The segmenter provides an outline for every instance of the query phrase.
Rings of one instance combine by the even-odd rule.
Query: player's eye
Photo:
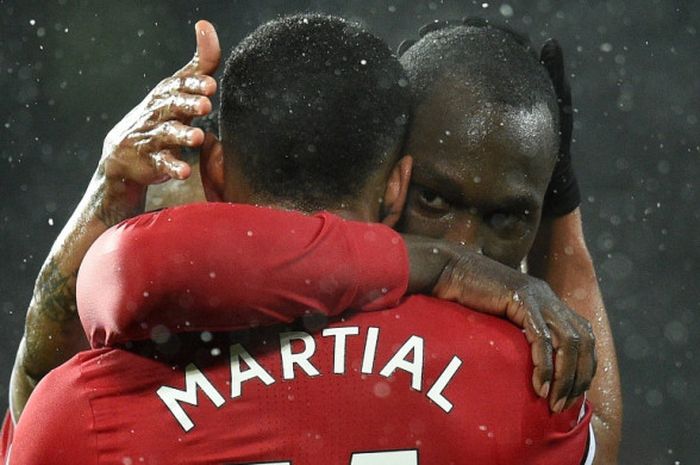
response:
[[[418,187],[417,197],[419,202],[422,207],[435,213],[445,213],[450,210],[451,204],[436,192],[431,189],[423,187]]]

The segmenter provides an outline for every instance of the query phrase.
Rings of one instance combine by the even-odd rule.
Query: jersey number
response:
[[[418,451],[414,449],[412,450],[378,451],[379,452],[357,452],[352,454],[350,461],[350,465],[419,465],[418,458]],[[248,464],[249,465],[293,465],[289,460],[282,462],[271,462]]]

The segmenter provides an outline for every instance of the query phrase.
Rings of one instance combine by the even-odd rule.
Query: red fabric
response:
[[[5,459],[12,441],[14,429],[14,423],[11,416],[9,409],[4,418],[0,432],[0,464],[5,464]]]
[[[346,221],[325,212],[312,216],[260,207],[219,203],[204,203],[168,209],[130,219],[108,230],[89,250],[80,268],[77,286],[77,299],[81,320],[93,348],[155,337],[165,331],[221,331],[289,322],[310,312],[336,315],[348,308],[371,310],[396,305],[408,286],[408,258],[404,242],[396,232],[382,225]]]
[[[579,465],[586,445],[590,412],[578,423],[580,404],[559,415],[551,415],[546,402],[535,396],[531,384],[530,349],[522,333],[508,322],[423,296],[415,296],[390,310],[353,313],[328,325],[360,334],[347,336],[343,352],[337,339],[320,331],[308,336],[316,345],[309,349],[310,376],[298,365],[293,365],[294,379],[284,379],[283,347],[299,354],[305,347],[299,340],[280,346],[279,327],[240,333],[225,343],[214,338],[208,345],[200,343],[200,351],[190,351],[182,361],[171,364],[119,349],[94,349],[80,354],[45,377],[33,394],[16,429],[11,460],[11,465],[72,463],[89,464],[250,464],[264,462],[288,462],[294,465],[372,465],[386,462],[383,451],[417,450],[417,461],[396,462],[402,465],[491,464]],[[169,391],[164,386],[185,390],[185,368],[190,362],[190,374],[201,373],[199,383],[210,383],[209,398],[198,384],[196,405],[177,403],[192,426],[187,432],[158,394]],[[231,349],[238,341],[273,380],[268,386],[257,377],[242,383],[241,395],[234,397],[239,375],[232,377]],[[411,387],[413,375],[399,367],[391,376],[383,369],[408,340],[423,345],[422,357],[413,350],[404,355],[404,369],[414,361],[421,362],[420,386]],[[427,395],[455,355],[463,362],[441,393],[454,407],[447,413]],[[361,373],[370,328],[380,329],[370,372]],[[250,365],[241,361],[239,370],[249,374]],[[362,456],[351,454],[372,451],[376,455]]]

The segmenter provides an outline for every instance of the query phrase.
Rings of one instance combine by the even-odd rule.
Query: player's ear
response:
[[[406,155],[397,162],[392,169],[387,184],[384,196],[382,215],[382,223],[393,228],[400,218],[405,205],[411,176],[413,161],[411,155]]]
[[[223,201],[224,195],[225,178],[224,167],[224,154],[223,147],[220,141],[212,133],[206,133],[204,143],[201,148],[200,153],[200,171],[202,183],[207,201],[218,202]]]

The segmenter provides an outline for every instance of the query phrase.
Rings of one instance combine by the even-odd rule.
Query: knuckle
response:
[[[565,344],[571,348],[572,349],[578,349],[581,345],[581,338],[579,334],[575,332],[570,332],[565,338]]]
[[[550,333],[546,331],[542,331],[544,332],[540,332],[537,336],[543,344],[549,347],[553,346],[553,339]]]
[[[161,124],[160,132],[164,135],[167,135],[173,132],[174,128],[172,121],[168,120]]]

